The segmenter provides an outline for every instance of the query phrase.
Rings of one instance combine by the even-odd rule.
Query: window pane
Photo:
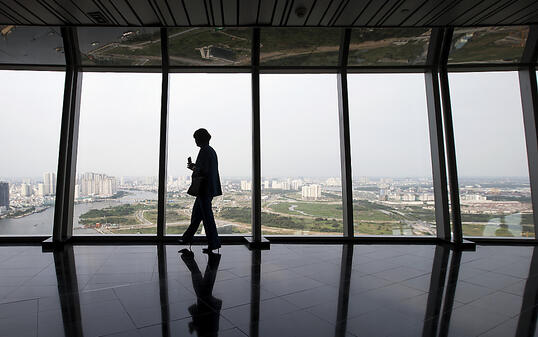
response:
[[[0,123],[0,159],[0,235],[51,235],[54,215],[57,161],[59,149],[59,142],[65,72],[0,71],[0,89],[2,96]]]
[[[0,26],[0,63],[17,64],[61,65],[65,65],[65,58],[63,46],[63,41],[59,27],[45,27],[13,26],[9,25],[7,26]]]
[[[453,115],[463,229],[463,234],[469,236],[497,236],[534,237],[533,216],[529,182],[528,169],[518,77],[516,72],[496,72],[494,73],[453,73],[449,75]]]
[[[194,198],[186,193],[190,185],[192,172],[187,167],[187,158],[191,157],[194,163],[199,149],[194,143],[193,132],[200,128],[206,128],[212,136],[209,144],[216,150],[223,195],[213,199],[213,210],[217,225],[217,230],[221,234],[247,233],[251,231],[251,109],[251,78],[249,74],[172,74],[170,81],[170,106],[168,140],[168,163],[167,234],[182,234],[189,225]],[[204,226],[199,226],[199,234]]]
[[[260,79],[261,103],[262,186],[262,230],[264,234],[316,235],[342,233],[342,200],[340,170],[339,139],[336,75],[262,75]]]
[[[422,65],[426,63],[427,54],[431,32],[431,29],[421,28],[408,28],[404,29],[394,28],[361,28],[357,29],[353,29],[350,42],[348,64],[350,66],[388,66],[411,65]]]
[[[135,73],[85,73],[83,77],[77,169],[77,180],[75,191],[74,234],[141,234],[156,233],[160,107],[162,78],[160,74]]]
[[[522,55],[525,45],[529,30],[528,26],[516,26],[514,27],[490,27],[468,28],[456,28],[454,31],[451,48],[448,61],[449,64],[481,63],[514,63],[519,61]]]
[[[342,30],[338,29],[316,28],[264,28],[261,30],[260,61],[260,65],[267,66],[337,66],[338,62],[340,42],[342,34]]]
[[[83,65],[114,66],[158,66],[162,65],[161,56],[160,28],[143,28],[139,27],[133,28],[94,28],[78,28],[78,33],[79,47],[81,55],[81,61]]]
[[[247,66],[251,64],[252,30],[243,28],[214,28],[192,27],[190,28],[171,28],[168,33],[169,45],[170,64],[177,66]]]
[[[355,233],[373,235],[436,235],[431,160],[429,141],[428,117],[426,102],[424,76],[420,74],[358,74],[349,76],[350,125],[352,156]]]

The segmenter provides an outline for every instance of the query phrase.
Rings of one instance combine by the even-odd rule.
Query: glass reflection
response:
[[[536,332],[538,285],[538,247],[481,247],[477,252],[466,252],[446,246],[365,246],[343,245],[335,250],[320,247],[282,248],[293,254],[282,255],[281,247],[265,255],[262,266],[261,251],[226,249],[227,261],[222,264],[220,255],[210,255],[203,274],[193,256],[185,253],[180,256],[188,271],[184,270],[175,253],[176,245],[169,246],[173,258],[166,260],[167,246],[147,247],[136,246],[128,247],[109,246],[91,247],[67,245],[52,253],[53,261],[39,252],[9,248],[9,256],[1,265],[9,270],[11,263],[30,259],[48,263],[48,268],[19,289],[12,301],[1,305],[0,332],[10,336],[45,334],[53,336],[193,336],[241,335],[258,336],[345,336],[349,335],[394,336],[534,336]],[[295,273],[312,270],[330,272],[336,281],[304,291],[291,291],[281,296],[267,292],[267,288],[279,289],[298,283]],[[314,306],[307,304],[313,295],[325,300]],[[321,295],[328,286],[338,291],[331,296]],[[215,283],[218,267],[222,269],[227,268],[221,271],[226,278]],[[249,304],[242,300],[231,306],[232,298],[244,295]],[[294,260],[300,256],[311,262],[299,265]],[[225,297],[228,307],[213,292]],[[289,313],[284,307],[297,303]],[[6,277],[4,272],[0,280],[4,282],[14,275]],[[288,266],[289,269],[273,270],[278,266]],[[263,274],[264,281],[260,284],[263,267],[267,267]],[[418,277],[410,278],[410,273],[418,273]],[[482,268],[496,268],[493,273]],[[230,278],[236,272],[245,274]],[[142,280],[146,272],[150,279]],[[12,322],[23,322],[24,326]]]
[[[189,28],[171,28],[168,32],[168,36],[170,65],[181,66],[246,66],[251,64],[252,30],[243,28],[230,28],[214,27],[210,28],[196,27]]]
[[[124,27],[122,28],[78,28],[78,32],[79,48],[81,56],[81,64],[86,65],[111,66],[159,66],[162,64],[161,55],[160,28],[144,28],[138,27],[134,28]]]
[[[65,64],[63,41],[59,27],[37,27],[6,25],[0,25],[0,63],[15,64],[63,65]]]
[[[516,26],[514,27],[489,27],[467,28],[455,28],[453,35],[452,44],[448,60],[448,64],[485,63],[514,63],[519,61],[522,55],[526,42],[529,30],[529,26]]]
[[[349,51],[348,66],[388,66],[411,65],[420,65],[425,64],[431,32],[431,29],[421,28],[408,28],[404,29],[388,28],[361,28],[352,30]]]
[[[260,59],[260,65],[267,66],[336,66],[338,62],[339,50],[341,35],[341,29],[297,28],[266,28],[261,30]]]

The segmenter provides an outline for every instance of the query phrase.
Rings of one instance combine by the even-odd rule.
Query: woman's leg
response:
[[[191,222],[188,228],[184,233],[182,237],[182,239],[186,242],[190,242],[198,229],[199,225],[202,220],[202,210],[200,206],[201,206],[200,197],[196,197],[191,216]]]
[[[202,214],[204,228],[208,242],[208,247],[210,250],[220,248],[221,246],[217,231],[213,213],[212,208],[212,197],[207,197],[203,196],[199,197],[200,201],[200,206]]]

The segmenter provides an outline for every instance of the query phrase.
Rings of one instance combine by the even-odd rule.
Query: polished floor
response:
[[[0,246],[0,336],[234,336],[458,336],[537,336],[536,329],[538,286],[538,247],[478,246],[476,252],[458,252],[442,246],[412,245],[295,245],[273,244],[270,251],[250,251],[243,246],[224,246],[218,255],[209,256],[201,253],[201,246],[193,246],[194,256],[178,254],[178,245],[152,246],[66,246],[62,252],[42,253],[40,246]]]

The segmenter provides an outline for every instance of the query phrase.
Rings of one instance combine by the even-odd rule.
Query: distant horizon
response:
[[[353,176],[353,180],[364,178],[373,179],[384,179],[388,178],[393,179],[432,179],[432,176],[390,176],[386,175],[384,176]],[[304,175],[300,176],[293,176],[262,176],[262,180],[267,179],[282,179],[295,178],[299,179],[304,178],[310,179],[314,178],[316,179],[341,178],[338,176],[308,176]],[[496,179],[500,178],[515,179],[523,179],[528,180],[529,176],[461,176],[460,174],[459,179]],[[111,177],[118,178],[134,179],[141,178],[153,178],[158,179],[157,175],[144,176],[112,175],[105,172],[98,172],[89,171],[81,173],[77,173],[77,176],[88,173],[103,174]],[[8,177],[4,176],[0,176],[0,181],[22,179],[27,179],[38,180],[44,177],[39,176],[14,176]],[[252,177],[240,176],[230,176],[220,175],[221,179],[231,179],[252,180]],[[189,177],[191,175],[169,175],[168,178]],[[50,171],[42,173],[49,173]],[[51,172],[55,174],[57,172]]]

